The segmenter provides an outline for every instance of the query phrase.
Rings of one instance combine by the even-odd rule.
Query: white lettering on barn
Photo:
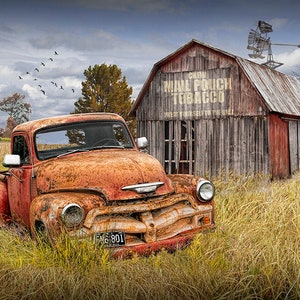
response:
[[[228,73],[228,69],[219,69],[219,76],[216,76],[216,70],[175,73],[166,74],[166,76],[162,83],[163,85],[164,98],[171,103],[167,106],[173,111],[165,112],[165,117],[169,118],[182,116],[183,117],[190,117],[205,116],[209,114],[209,110],[213,114],[217,113],[221,115],[226,111],[225,100],[226,102],[226,97],[232,89],[232,80]]]

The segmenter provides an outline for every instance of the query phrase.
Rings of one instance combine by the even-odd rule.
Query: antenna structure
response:
[[[265,65],[270,68],[274,69],[284,64],[279,62],[274,61],[272,50],[272,45],[285,46],[295,46],[300,48],[300,45],[290,44],[276,43],[272,43],[268,34],[271,32],[273,32],[272,25],[264,21],[259,20],[256,29],[251,29],[248,36],[248,44],[247,49],[253,51],[248,56],[255,59],[259,58],[264,59],[263,52],[268,51],[267,57],[267,61],[261,65]]]

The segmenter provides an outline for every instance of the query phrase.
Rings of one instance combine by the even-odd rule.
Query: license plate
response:
[[[112,247],[123,246],[126,244],[125,235],[125,233],[123,232],[104,232],[102,233],[96,233],[94,237],[96,242],[108,247]]]

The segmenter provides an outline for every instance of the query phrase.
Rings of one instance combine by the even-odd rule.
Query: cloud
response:
[[[32,119],[57,114],[68,113],[74,110],[74,103],[81,95],[81,82],[85,80],[83,73],[88,67],[97,64],[116,64],[126,77],[128,85],[133,87],[133,97],[137,96],[154,64],[175,51],[193,38],[233,54],[248,57],[247,46],[247,36],[251,26],[258,21],[258,13],[268,19],[275,30],[274,34],[283,36],[287,41],[293,42],[288,33],[297,38],[298,18],[289,18],[282,7],[270,0],[260,4],[257,12],[258,1],[243,2],[216,0],[213,5],[206,0],[142,0],[138,1],[134,0],[32,0],[24,1],[11,0],[0,9],[0,99],[16,92],[24,94],[33,107]],[[285,63],[284,68],[299,63],[298,53],[288,49],[281,49],[282,53],[274,58]],[[60,54],[53,61],[49,60],[55,50]],[[290,6],[289,11],[298,15],[298,11]],[[64,89],[57,88],[52,82],[62,85]],[[37,73],[33,71],[37,67],[41,70]],[[41,91],[39,84],[45,91],[45,96]],[[19,80],[18,75],[24,76],[23,80]],[[46,67],[41,66],[42,61],[46,63]],[[292,0],[286,0],[290,5]],[[274,49],[276,54],[280,50]]]
[[[298,70],[299,73],[300,63],[300,50],[299,48],[292,51],[286,51],[281,53],[275,57],[277,61],[284,63],[280,70],[281,71],[285,72],[290,73],[293,71]]]
[[[56,93],[55,97],[54,87],[52,90],[50,86],[45,95],[41,91],[38,87],[33,86],[29,84],[24,84],[22,88],[23,92],[25,92],[29,96],[32,109],[32,113],[29,119],[36,119],[50,116],[55,115],[68,114],[74,110],[74,102],[78,99],[71,95],[71,89],[70,89],[68,98]],[[60,92],[65,95],[68,94],[64,91]],[[27,102],[28,100],[26,97],[25,99]]]
[[[40,100],[41,98],[46,99],[46,97],[44,94],[42,97],[42,94],[40,90],[39,91],[37,87],[34,87],[28,84],[24,84],[22,88],[23,91],[27,93],[32,100],[38,100],[36,99]]]
[[[288,22],[288,19],[284,18],[274,18],[267,22],[272,25],[273,32],[274,31],[275,31],[279,30],[285,26]]]
[[[0,24],[0,32],[4,34],[10,33],[9,34],[15,33],[14,32],[14,31],[11,27],[4,24]]]
[[[68,5],[77,5],[82,7],[95,9],[102,10],[127,11],[140,11],[144,12],[151,13],[159,11],[164,11],[169,13],[176,12],[181,12],[185,11],[190,4],[195,3],[195,0],[187,0],[182,3],[182,1],[176,0],[138,0],[140,1],[132,0],[109,0],[111,1],[103,0],[62,0],[59,2]]]

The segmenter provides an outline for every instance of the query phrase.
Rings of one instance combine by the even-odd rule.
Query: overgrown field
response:
[[[107,250],[96,248],[88,242],[79,244],[63,238],[54,248],[44,244],[37,244],[25,236],[21,238],[12,230],[0,229],[0,299],[153,299],[300,299],[300,252],[299,248],[300,226],[300,174],[296,174],[290,180],[269,182],[267,178],[258,176],[245,178],[214,179],[217,192],[215,200],[216,220],[216,231],[200,235],[187,249],[171,254],[163,252],[146,258],[138,257],[125,260],[111,260]]]
[[[5,154],[9,154],[10,152],[10,139],[4,138],[0,138],[0,171],[6,170],[5,169],[2,164],[3,158]]]

